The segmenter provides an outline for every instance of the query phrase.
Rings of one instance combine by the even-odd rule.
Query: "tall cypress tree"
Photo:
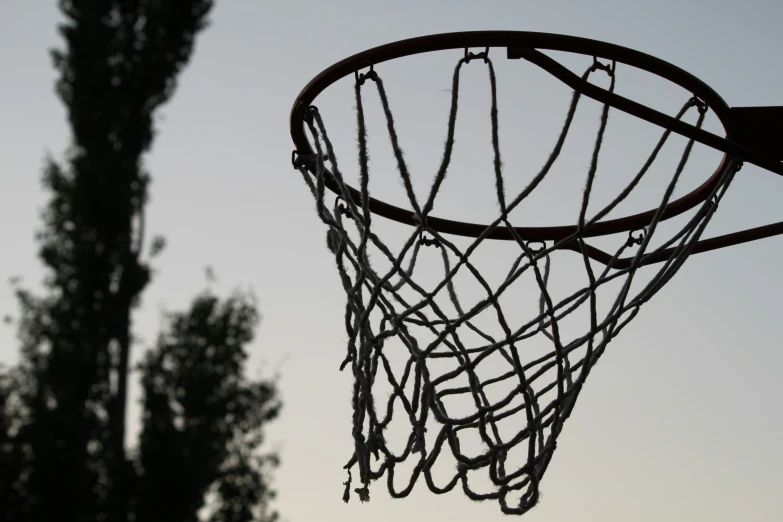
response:
[[[172,316],[170,326],[140,367],[144,391],[142,439],[136,452],[126,452],[126,416],[133,311],[151,276],[149,260],[162,250],[163,239],[146,240],[144,214],[150,177],[143,167],[143,157],[154,141],[153,113],[173,95],[178,75],[192,56],[196,35],[206,27],[212,0],[61,0],[59,4],[66,20],[59,28],[66,46],[51,53],[59,76],[56,91],[67,108],[73,143],[63,164],[48,159],[43,184],[51,194],[39,237],[41,259],[47,270],[44,297],[19,289],[21,364],[3,374],[0,384],[0,505],[7,519],[33,522],[72,521],[195,520],[208,498],[217,499],[210,505],[214,520],[255,520],[275,517],[265,507],[272,495],[266,473],[275,456],[257,457],[262,425],[276,416],[280,406],[273,382],[250,382],[243,377],[245,352],[258,316],[254,303],[240,294],[223,302],[208,293],[198,296],[190,310]]]

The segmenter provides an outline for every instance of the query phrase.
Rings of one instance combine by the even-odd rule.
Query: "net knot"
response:
[[[413,442],[410,450],[414,453],[423,452],[425,447],[425,434],[428,430],[423,426],[417,426],[415,429],[415,433]]]
[[[339,233],[335,229],[331,228],[327,230],[326,237],[326,241],[327,247],[332,254],[337,254],[338,250],[339,250],[342,243],[342,240]],[[342,365],[344,366],[347,362]]]

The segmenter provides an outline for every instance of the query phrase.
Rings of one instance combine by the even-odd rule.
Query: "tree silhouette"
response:
[[[43,183],[51,195],[43,217],[39,256],[47,270],[44,297],[16,287],[21,309],[18,325],[21,348],[20,365],[2,372],[0,390],[0,514],[4,519],[34,522],[68,521],[197,520],[199,510],[217,520],[245,521],[274,519],[267,505],[272,497],[267,472],[275,456],[258,457],[262,426],[276,416],[280,406],[274,382],[251,382],[244,378],[245,346],[258,319],[254,302],[241,293],[222,301],[208,293],[198,296],[189,311],[171,316],[171,325],[141,365],[144,413],[141,441],[132,455],[126,451],[126,414],[133,311],[152,275],[149,260],[162,251],[163,238],[154,238],[145,257],[144,213],[150,176],[143,168],[143,158],[154,138],[153,114],[174,93],[177,76],[189,61],[197,34],[206,27],[212,0],[108,0],[104,2],[61,0],[59,6],[67,21],[59,27],[66,47],[51,54],[58,73],[57,92],[66,107],[73,137],[64,166],[48,158]]]
[[[242,378],[242,367],[247,355],[241,347],[251,340],[257,317],[256,308],[246,294],[236,294],[222,303],[206,292],[197,298],[187,313],[173,315],[170,319],[170,329],[161,335],[156,348],[147,353],[143,362],[144,416],[139,451],[143,478],[137,511],[138,519],[148,521],[197,520],[196,515],[210,489],[217,501],[207,507],[214,522],[276,519],[264,511],[272,493],[263,479],[265,468],[275,464],[275,456],[258,456],[255,451],[262,442],[261,427],[277,415],[279,408],[274,387],[267,383],[251,383]]]

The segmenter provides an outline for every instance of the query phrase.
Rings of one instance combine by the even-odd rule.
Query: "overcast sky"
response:
[[[368,504],[342,502],[343,465],[351,455],[350,374],[337,371],[344,356],[343,292],[307,189],[290,164],[289,109],[299,91],[318,71],[355,52],[400,39],[442,32],[491,29],[551,32],[593,38],[637,49],[686,69],[715,89],[732,106],[783,105],[782,3],[774,1],[494,1],[272,1],[218,0],[210,27],[198,37],[195,53],[172,101],[162,109],[153,151],[144,161],[153,178],[147,221],[150,234],[165,233],[170,245],[155,265],[158,273],[135,317],[136,361],[160,330],[162,311],[180,309],[205,285],[204,268],[210,264],[219,276],[214,290],[224,294],[238,287],[255,289],[264,319],[252,348],[250,374],[271,376],[279,370],[285,410],[268,435],[268,447],[281,450],[282,466],[276,474],[277,507],[287,521],[501,520],[496,503],[473,504],[457,492],[435,497],[420,483],[410,498],[391,501],[378,483]],[[526,516],[528,521],[780,521],[779,493],[783,487],[783,419],[780,412],[783,355],[779,325],[783,291],[783,238],[772,239],[693,257],[610,347],[588,380],[542,484],[542,503]],[[33,236],[46,195],[40,188],[40,174],[46,152],[61,159],[70,139],[64,111],[54,92],[48,49],[60,44],[55,28],[59,16],[55,2],[0,0],[0,187],[0,278],[22,275],[26,284],[35,288],[43,276]],[[426,186],[442,148],[452,71],[461,50],[379,66],[398,116],[401,141],[419,182]],[[527,77],[535,67],[505,60],[503,49],[491,51],[498,69],[502,142],[507,168],[525,172],[523,161],[538,167],[563,117],[569,90]],[[459,137],[453,186],[441,208],[446,217],[480,220],[493,212],[490,169],[487,127],[465,125]],[[710,236],[782,220],[783,178],[746,165],[705,234]],[[340,82],[316,101],[335,136],[339,157],[349,174],[355,171],[355,129],[351,82]],[[520,218],[539,224],[571,222],[584,180],[581,175],[557,184]],[[402,192],[390,162],[376,100],[369,96],[377,195],[399,203]],[[618,78],[618,90],[671,113],[689,96],[631,72]],[[466,119],[484,123],[488,109],[485,73],[478,69],[462,93]],[[618,129],[611,142],[617,161],[635,166],[650,137],[641,126],[636,141]],[[19,348],[12,328],[0,327],[0,362],[15,362]],[[710,152],[704,151],[684,182],[683,191],[709,176]],[[0,292],[0,315],[14,314],[17,308],[9,290]],[[620,179],[607,159],[606,187],[617,188]],[[657,185],[631,203],[647,207]],[[588,112],[578,131],[595,123],[597,112]],[[584,159],[573,155],[572,163],[585,172]],[[576,71],[582,62],[563,57]],[[130,425],[139,426],[135,406]]]

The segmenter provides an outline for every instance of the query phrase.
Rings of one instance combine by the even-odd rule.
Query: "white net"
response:
[[[560,135],[547,161],[528,185],[512,197],[506,194],[498,135],[496,81],[493,65],[486,53],[462,57],[454,71],[448,129],[442,161],[426,198],[417,198],[397,137],[393,117],[383,82],[375,71],[358,76],[355,84],[361,197],[353,197],[342,175],[321,115],[315,107],[306,108],[306,119],[317,153],[295,161],[316,201],[318,215],[328,227],[327,243],[334,256],[347,299],[345,318],[348,347],[343,367],[350,366],[354,379],[352,433],[356,449],[347,466],[346,502],[352,489],[350,470],[357,465],[359,486],[353,488],[363,500],[369,500],[369,483],[386,476],[389,493],[395,497],[407,496],[422,476],[431,491],[444,494],[458,485],[473,500],[497,499],[504,514],[523,514],[537,503],[541,482],[564,425],[589,374],[609,343],[636,315],[641,307],[672,277],[690,255],[741,163],[726,158],[705,199],[677,229],[660,227],[694,143],[687,141],[659,204],[643,227],[614,240],[614,247],[608,255],[587,244],[597,225],[636,189],[672,133],[666,130],[636,175],[608,203],[592,209],[590,198],[611,107],[603,105],[578,218],[570,233],[555,241],[530,241],[515,230],[508,215],[538,188],[558,159],[581,97],[574,92]],[[444,235],[427,224],[439,190],[447,183],[459,103],[460,70],[477,57],[487,66],[492,92],[490,114],[498,216],[478,237],[467,239]],[[396,246],[384,242],[369,206],[370,170],[362,92],[369,79],[377,88],[402,184],[417,222]],[[503,242],[509,262],[504,272],[481,270],[478,253],[497,230],[504,230],[511,240]],[[551,277],[558,270],[583,271],[579,288],[564,288]],[[696,127],[701,128],[708,107],[691,97],[675,117],[678,121],[690,110],[699,111]],[[596,60],[581,77],[585,80],[596,71],[610,76],[609,93],[615,88],[615,69]],[[327,187],[339,194],[333,205],[327,204]],[[638,277],[641,267],[655,268],[643,278]],[[433,278],[433,263],[439,264],[441,277]]]

